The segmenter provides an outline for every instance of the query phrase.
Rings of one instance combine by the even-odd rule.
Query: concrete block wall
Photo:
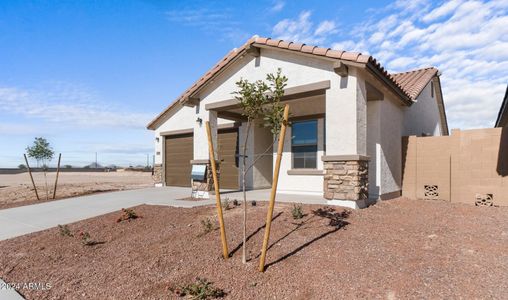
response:
[[[417,137],[413,136],[403,138],[403,196],[418,199],[439,199],[448,201],[482,205],[493,205],[508,206],[508,128],[488,128],[490,129],[460,130],[453,130],[451,136],[433,137]]]

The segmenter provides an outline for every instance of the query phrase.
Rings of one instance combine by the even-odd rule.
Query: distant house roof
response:
[[[147,125],[147,129],[154,129],[158,121],[174,107],[178,104],[182,105],[190,101],[193,95],[197,92],[231,63],[239,57],[257,47],[282,49],[288,51],[320,57],[326,57],[340,61],[347,65],[366,67],[371,70],[401,98],[407,105],[411,105],[416,99],[428,82],[437,75],[438,70],[434,67],[402,73],[390,74],[385,69],[374,57],[356,52],[350,52],[326,48],[274,39],[254,36],[248,40],[245,44],[238,48],[232,50],[182,94],[169,106]]]
[[[396,82],[398,82],[402,89],[404,89],[410,96],[413,100],[417,98],[422,91],[432,78],[433,78],[437,75],[438,71],[435,67],[431,67],[426,68],[404,72],[398,73],[393,73],[392,76]]]
[[[499,111],[497,119],[495,125],[495,127],[501,127],[508,126],[508,84],[507,87],[504,98]]]

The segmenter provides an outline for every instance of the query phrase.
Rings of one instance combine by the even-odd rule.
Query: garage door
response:
[[[222,162],[221,161],[220,182],[220,188],[229,189],[239,189],[238,180],[238,156],[237,158],[238,150],[238,128],[233,128],[231,129],[218,130],[218,148],[219,158]]]
[[[190,187],[190,180],[191,166],[190,162],[193,158],[193,134],[185,134],[187,135],[167,136],[165,140],[165,169],[166,185],[171,186],[175,186]],[[228,189],[238,189],[238,160],[237,156],[238,152],[238,128],[228,129],[219,130],[218,135],[218,146],[219,158],[222,162],[220,172],[220,182],[221,188]]]
[[[191,166],[190,162],[193,158],[193,134],[186,134],[188,135],[168,136],[165,139],[165,173],[166,185],[171,186],[175,186],[190,187],[190,180]]]

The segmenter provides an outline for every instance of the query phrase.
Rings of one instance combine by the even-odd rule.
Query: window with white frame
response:
[[[318,131],[318,123],[317,119],[311,119],[313,120],[297,121],[292,123],[291,131],[292,131],[291,141],[292,157],[292,169],[317,169]]]

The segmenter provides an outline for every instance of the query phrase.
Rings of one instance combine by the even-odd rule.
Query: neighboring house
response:
[[[497,119],[495,125],[495,127],[504,127],[508,126],[508,85],[506,90],[504,98],[499,111]]]
[[[318,194],[328,199],[329,203],[356,208],[367,206],[368,200],[387,199],[399,196],[401,192],[401,137],[409,135],[449,135],[443,102],[438,69],[427,68],[391,75],[371,56],[254,36],[238,49],[234,49],[149,124],[148,128],[155,131],[156,170],[160,183],[164,185],[190,186],[191,164],[208,164],[208,149],[204,121],[212,123],[214,140],[221,164],[220,182],[223,189],[239,189],[238,155],[246,128],[239,106],[232,93],[237,90],[236,82],[242,78],[252,81],[265,79],[267,73],[275,73],[279,67],[289,80],[283,101],[290,104],[292,126],[287,131],[278,186],[279,193]],[[250,189],[268,188],[271,184],[274,156],[270,155],[262,158],[248,174],[246,186]],[[255,126],[249,136],[247,160],[252,160],[254,154],[259,154],[271,143],[272,137],[268,130]],[[211,188],[209,183],[201,186],[205,189]]]

